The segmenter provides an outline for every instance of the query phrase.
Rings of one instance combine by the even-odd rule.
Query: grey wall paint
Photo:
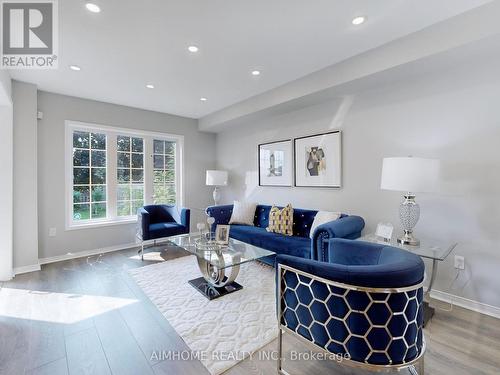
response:
[[[12,276],[13,258],[13,159],[13,113],[11,95],[11,87],[10,76],[6,70],[0,70],[0,170],[2,174],[2,182],[0,185],[0,207],[3,207],[0,211],[0,281],[10,280]]]
[[[138,129],[184,135],[185,197],[185,206],[192,208],[203,208],[211,203],[211,190],[205,186],[205,170],[215,167],[215,135],[198,132],[196,120],[159,113],[38,91],[38,109],[44,113],[43,120],[38,122],[39,214],[39,258],[45,258],[77,252],[131,243],[135,241],[136,224],[129,224],[97,228],[65,231],[65,220],[64,191],[65,187],[64,164],[64,120],[73,120],[126,128]],[[192,210],[192,219],[194,223],[204,217],[200,210]],[[49,227],[57,227],[57,237],[48,237]]]
[[[0,104],[3,105],[11,104],[12,103],[11,96],[11,79],[8,71],[3,69],[0,69]]]
[[[38,264],[38,232],[37,177],[37,87],[31,84],[13,81],[12,88],[14,126],[13,130],[14,148],[14,187],[13,202],[14,206],[13,221],[13,234],[14,268]]]
[[[500,202],[497,198],[500,190],[500,108],[497,101],[500,96],[500,63],[498,59],[490,61],[476,61],[472,64],[423,76],[416,76],[370,91],[267,119],[217,134],[217,168],[229,170],[230,185],[222,190],[224,203],[243,198],[262,203],[283,205],[290,202],[297,207],[340,211],[363,216],[367,222],[366,232],[373,231],[377,223],[390,221],[399,229],[398,208],[401,194],[380,189],[381,164],[384,157],[409,155],[441,158],[443,163],[442,186],[438,193],[416,195],[423,213],[415,231],[419,236],[459,242],[455,253],[466,257],[466,269],[449,288],[456,275],[453,265],[453,255],[440,265],[436,287],[440,290],[481,302],[500,307],[500,295],[497,288],[500,283],[500,251],[498,240],[500,217]],[[343,130],[343,189],[283,188],[257,187],[257,143],[317,133],[337,128]]]

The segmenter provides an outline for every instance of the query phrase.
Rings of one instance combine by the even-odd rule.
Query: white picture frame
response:
[[[258,152],[259,186],[280,186],[291,187],[293,180],[293,154],[292,139],[286,140],[260,144],[258,146]]]
[[[375,235],[380,238],[386,242],[390,242],[392,239],[393,232],[394,228],[392,224],[390,223],[378,223],[376,230]]]
[[[295,187],[316,187],[341,188],[342,168],[342,147],[341,132],[337,130],[326,133],[302,137],[294,139]]]
[[[215,241],[219,244],[226,245],[229,243],[229,239],[230,225],[222,225],[218,224],[216,228],[215,237]]]

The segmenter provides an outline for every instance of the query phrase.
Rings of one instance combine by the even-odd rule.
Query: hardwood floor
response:
[[[16,276],[12,281],[1,283],[0,304],[0,374],[48,374],[52,375],[67,374],[197,374],[209,374],[199,360],[175,361],[152,355],[161,351],[184,351],[189,349],[166,320],[130,277],[126,270],[186,255],[182,249],[172,248],[160,253],[161,247],[147,249],[147,252],[156,252],[156,260],[141,262],[134,249],[120,251],[97,256],[66,261],[43,266],[41,271]],[[461,375],[500,374],[500,320],[453,306],[451,313],[439,308],[425,331],[428,348],[425,360],[426,374],[439,375]],[[268,356],[278,348],[276,340],[228,371],[226,375],[261,374],[276,374],[276,361]],[[328,361],[293,361],[287,360],[284,367],[292,374],[368,374],[359,370],[349,369]],[[291,351],[309,354],[311,350],[291,336],[285,336],[284,347],[289,359]]]

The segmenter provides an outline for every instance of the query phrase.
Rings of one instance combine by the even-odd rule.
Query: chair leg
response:
[[[281,327],[279,327],[278,340],[278,359],[277,366],[278,374],[283,374],[282,361],[282,342],[283,340]]]
[[[409,367],[409,371],[411,375],[424,375],[424,357],[422,357],[416,364]]]
[[[144,258],[144,243],[142,240],[141,245],[141,259],[143,262]]]
[[[425,370],[424,367],[424,357],[423,355],[419,362],[418,369],[418,374],[420,375],[424,375]]]

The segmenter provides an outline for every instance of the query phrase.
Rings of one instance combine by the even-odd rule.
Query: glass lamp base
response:
[[[418,246],[420,245],[420,240],[414,237],[412,231],[409,231],[405,230],[403,236],[398,238],[397,240],[398,242],[399,243],[403,245]]]

